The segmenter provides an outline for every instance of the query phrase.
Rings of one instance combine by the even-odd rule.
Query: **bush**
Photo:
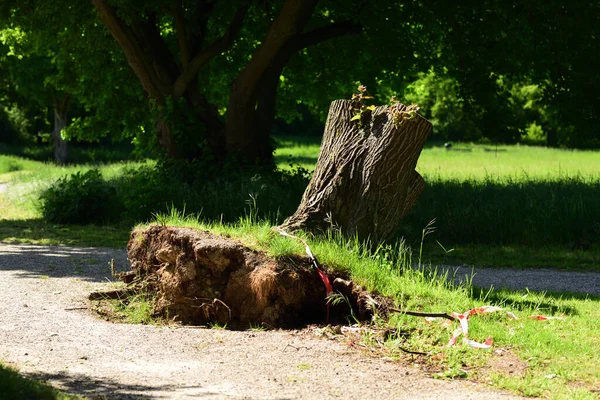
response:
[[[72,223],[81,224],[104,221],[118,217],[123,208],[116,195],[116,189],[107,182],[103,180],[100,171],[95,168],[84,173],[78,172],[61,178],[41,194],[40,199],[43,218],[48,221],[58,223]]]
[[[308,171],[299,168],[291,172],[286,172],[252,168],[246,170],[224,169],[218,172],[201,164],[181,163],[174,165],[159,163],[155,166],[147,166],[126,169],[122,175],[108,182],[103,180],[98,170],[91,170],[85,173],[80,172],[61,178],[40,196],[44,220],[61,223],[85,223],[107,221],[118,218],[121,222],[131,224],[151,219],[153,214],[168,211],[171,207],[198,215],[203,219],[232,222],[248,214],[258,217],[268,217],[274,221],[279,221],[294,212],[308,183]]]
[[[150,219],[153,213],[164,212],[173,207],[191,213],[199,214],[202,219],[232,222],[251,211],[255,216],[268,217],[276,221],[290,214],[295,210],[308,183],[308,173],[300,168],[292,172],[250,170],[224,171],[208,174],[199,166],[195,168],[180,165],[176,167],[159,164],[155,167],[146,167],[128,170],[114,182],[120,200],[124,206],[123,220],[137,222]]]

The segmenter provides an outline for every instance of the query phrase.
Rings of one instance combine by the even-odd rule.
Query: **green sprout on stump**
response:
[[[375,109],[375,105],[367,105],[365,100],[372,100],[374,96],[367,94],[367,90],[365,85],[358,85],[358,93],[354,93],[351,100],[352,100],[351,104],[349,108],[354,114],[350,121],[358,120],[360,124],[361,120],[362,122],[362,117],[367,113],[371,112]]]
[[[417,111],[421,108],[417,105],[413,104],[406,106],[396,99],[395,96],[392,96],[390,105],[388,108],[388,114],[392,119],[396,127],[401,126],[404,121],[412,119],[416,117]]]

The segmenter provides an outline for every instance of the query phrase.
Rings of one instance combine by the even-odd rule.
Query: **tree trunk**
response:
[[[281,227],[287,230],[324,230],[330,227],[339,228],[345,235],[357,235],[361,238],[378,241],[387,239],[396,231],[401,220],[416,202],[424,187],[424,181],[415,170],[418,158],[432,127],[431,123],[417,114],[414,118],[405,120],[398,127],[388,114],[388,106],[380,106],[371,112],[365,112],[361,121],[352,121],[351,100],[336,100],[331,104],[317,166],[297,211],[285,221]]]
[[[66,96],[62,102],[58,101],[55,96],[53,100],[54,106],[54,128],[52,133],[52,137],[54,153],[54,159],[56,163],[63,164],[67,162],[68,154],[68,144],[62,137],[62,132],[66,126],[70,97]]]

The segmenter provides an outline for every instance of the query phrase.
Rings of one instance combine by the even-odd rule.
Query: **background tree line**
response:
[[[307,121],[323,122],[332,99],[347,98],[358,80],[383,104],[392,96],[419,104],[424,115],[434,122],[434,138],[446,140],[488,140],[511,143],[525,141],[568,147],[599,147],[598,116],[600,88],[598,34],[600,3],[580,0],[567,2],[467,0],[454,4],[436,0],[352,2],[343,1],[119,0],[96,0],[85,2],[18,0],[0,5],[0,141],[12,143],[53,142],[57,161],[68,160],[63,140],[74,141],[123,140],[134,143],[137,150],[145,154],[150,150],[173,159],[207,159],[220,162],[233,158],[242,163],[272,165],[271,133],[285,122],[299,127],[297,134],[307,134]]]

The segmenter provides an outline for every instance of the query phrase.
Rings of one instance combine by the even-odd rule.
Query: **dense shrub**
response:
[[[308,173],[300,168],[292,172],[271,171],[256,169],[222,171],[218,173],[199,166],[187,165],[169,166],[159,165],[155,167],[146,167],[128,170],[114,182],[120,200],[124,206],[123,218],[130,221],[143,221],[151,218],[153,213],[164,212],[173,206],[179,209],[185,208],[186,212],[198,214],[204,219],[217,220],[225,222],[231,222],[250,212],[257,216],[268,216],[275,220],[279,220],[295,211],[308,182]]]
[[[42,216],[48,221],[59,223],[87,223],[104,221],[117,217],[122,209],[120,202],[116,195],[116,190],[103,179],[99,170],[93,169],[84,173],[78,172],[61,178],[40,195]]]
[[[109,181],[103,180],[98,170],[91,170],[84,174],[78,173],[60,179],[41,195],[42,213],[47,221],[62,223],[84,223],[117,220],[130,224],[151,219],[153,214],[166,211],[172,207],[199,215],[204,219],[231,222],[248,213],[256,217],[268,217],[279,221],[293,213],[298,205],[309,178],[307,171],[300,169],[288,172],[251,168],[243,170],[222,170],[218,172],[206,166],[192,163],[170,165],[160,164],[126,169],[122,175]]]

